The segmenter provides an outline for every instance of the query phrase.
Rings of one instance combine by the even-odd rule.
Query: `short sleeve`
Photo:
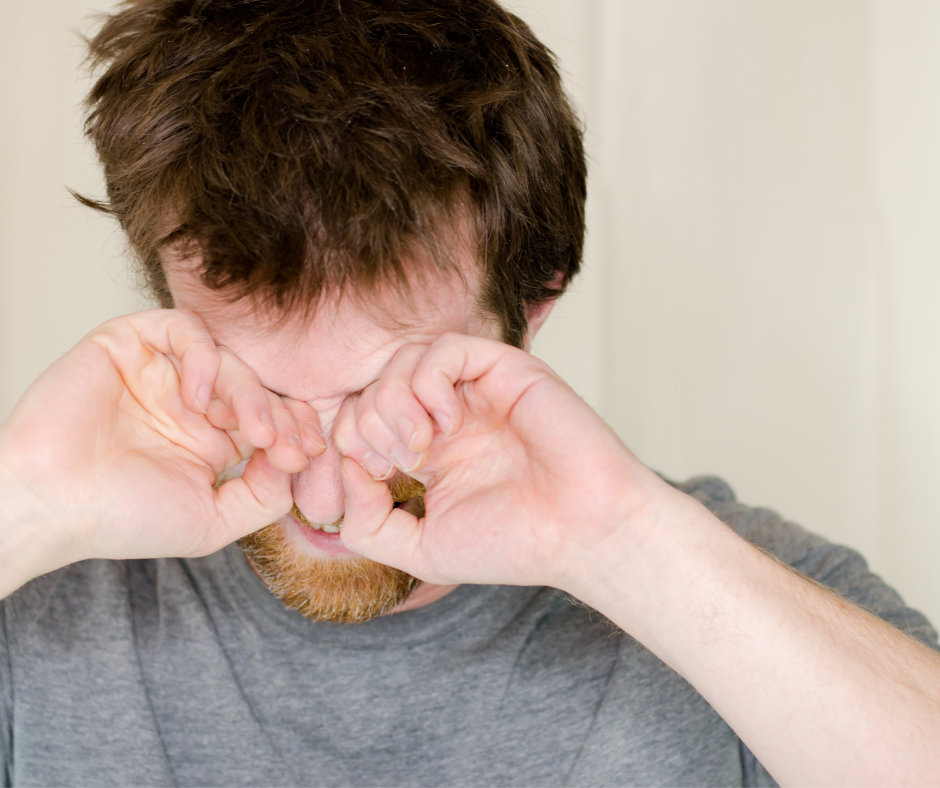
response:
[[[771,553],[797,570],[886,621],[934,650],[940,651],[937,632],[923,614],[905,605],[900,595],[869,568],[864,558],[853,549],[831,543],[793,523],[785,520],[773,510],[745,506],[738,502],[731,488],[723,481],[714,477],[698,477],[674,486],[700,501],[743,538]]]
[[[899,594],[869,568],[864,558],[853,549],[831,543],[793,523],[787,521],[773,510],[745,506],[739,502],[729,485],[717,477],[697,477],[680,484],[670,482],[678,489],[697,499],[737,533],[753,544],[769,552],[795,569],[872,613],[931,648],[940,652],[937,632],[923,614],[905,605]],[[773,786],[777,784],[744,743],[740,742],[743,781],[745,786]]]
[[[10,786],[12,782],[11,774],[12,760],[12,728],[13,724],[12,707],[12,672],[7,630],[7,601],[0,601],[0,777],[4,786]]]

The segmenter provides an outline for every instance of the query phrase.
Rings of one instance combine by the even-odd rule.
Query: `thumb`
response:
[[[422,579],[419,559],[421,526],[417,518],[402,508],[394,508],[392,495],[384,482],[375,480],[355,461],[347,457],[342,459],[341,468],[346,497],[345,512],[341,533],[341,540],[348,549],[362,556],[383,564],[397,568]]]
[[[268,459],[265,450],[257,449],[252,455],[241,476],[230,480],[221,485],[216,492],[216,506],[224,532],[218,536],[225,541],[220,544],[225,545],[276,521],[290,511],[293,502],[291,488],[291,475],[274,467]]]

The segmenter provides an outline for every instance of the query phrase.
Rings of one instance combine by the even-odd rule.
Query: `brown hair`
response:
[[[172,304],[157,253],[166,243],[185,242],[203,255],[202,282],[213,288],[232,287],[237,298],[251,293],[288,310],[312,305],[329,288],[405,280],[403,262],[419,243],[432,249],[441,227],[461,212],[468,217],[483,270],[483,308],[503,321],[506,341],[520,345],[526,330],[524,310],[558,294],[579,269],[584,233],[585,166],[580,126],[565,97],[552,55],[522,21],[491,0],[127,0],[89,42],[91,64],[105,69],[88,96],[86,128],[104,167],[108,200],[78,199],[119,219],[141,264],[148,283],[165,307]]]

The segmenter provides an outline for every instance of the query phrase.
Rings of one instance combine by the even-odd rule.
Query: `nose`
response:
[[[341,477],[340,462],[341,456],[333,444],[332,438],[327,438],[328,448],[324,453],[310,461],[308,468],[292,477],[292,494],[295,503],[308,522],[316,524],[331,524],[343,517],[345,508],[345,493]]]

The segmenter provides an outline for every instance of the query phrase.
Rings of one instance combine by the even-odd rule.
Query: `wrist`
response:
[[[63,537],[62,527],[35,493],[12,470],[17,467],[16,458],[0,439],[0,598],[4,598],[28,581],[80,559],[71,555],[74,547],[69,539]]]
[[[639,505],[609,531],[608,538],[597,544],[569,573],[567,586],[562,589],[601,613],[668,662],[670,645],[659,635],[672,632],[682,617],[697,586],[712,570],[713,555],[727,540],[738,541],[735,535],[696,500],[676,490],[656,477],[657,483]]]

